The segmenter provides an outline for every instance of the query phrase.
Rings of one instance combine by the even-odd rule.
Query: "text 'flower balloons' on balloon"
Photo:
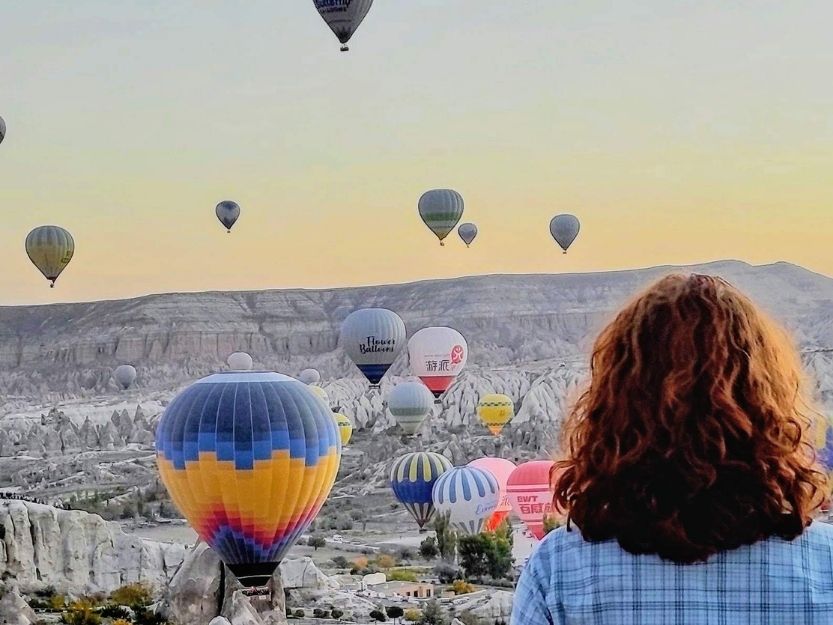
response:
[[[471,461],[468,466],[474,467],[488,472],[494,476],[497,481],[500,491],[500,500],[492,515],[487,520],[484,526],[487,531],[495,531],[509,515],[512,509],[506,490],[509,477],[516,467],[516,465],[510,461],[505,459],[493,457],[485,457]]]
[[[450,525],[460,533],[471,535],[482,532],[487,519],[491,517],[500,501],[500,490],[496,479],[490,472],[471,466],[453,467],[442,475],[433,486],[432,496],[435,510],[440,515],[448,514]]]
[[[430,327],[420,330],[412,336],[408,343],[410,367],[412,374],[420,378],[437,399],[445,393],[465,367],[468,355],[468,348],[465,338],[456,330],[446,327]]]
[[[421,218],[425,224],[437,237],[442,245],[445,238],[456,226],[463,214],[464,208],[463,197],[456,191],[448,189],[436,189],[428,191],[421,196],[418,203],[418,210]]]
[[[332,412],[299,381],[271,372],[224,372],[203,378],[177,395],[160,418],[156,438],[157,461],[161,477],[174,502],[204,542],[211,546],[245,587],[266,585],[279,562],[315,517],[332,489],[339,466],[341,449],[340,436]]]
[[[434,513],[432,490],[437,479],[444,473],[452,468],[450,461],[444,456],[433,452],[413,452],[405,455],[396,460],[390,470],[390,484],[395,496],[411,514],[421,530],[430,521]]]
[[[340,337],[342,347],[349,357],[370,382],[372,387],[378,388],[379,383],[395,360],[405,343],[406,333],[404,322],[395,312],[381,308],[367,308],[352,312],[342,323]]]

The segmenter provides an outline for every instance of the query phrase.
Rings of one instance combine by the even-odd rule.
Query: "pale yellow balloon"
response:
[[[73,238],[69,232],[57,226],[40,226],[31,231],[26,238],[25,247],[27,254],[32,262],[50,282],[50,286],[54,287],[55,281],[70,262],[74,254],[75,245]]]
[[[342,446],[346,446],[349,442],[352,436],[353,430],[353,425],[348,417],[340,413],[333,413],[340,435]]]

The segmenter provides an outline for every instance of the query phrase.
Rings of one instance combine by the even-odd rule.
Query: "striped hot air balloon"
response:
[[[212,547],[245,586],[262,586],[268,581],[281,559],[318,513],[334,483],[340,460],[341,446],[338,429],[329,408],[300,382],[274,372],[224,372],[201,379],[180,393],[167,408],[159,422],[156,438],[157,461],[162,480],[178,508],[203,540]]]
[[[442,475],[434,485],[432,495],[434,506],[438,514],[448,514],[451,526],[462,534],[478,534],[483,531],[487,520],[494,512],[500,501],[500,490],[497,480],[490,472],[471,466],[453,467]]]
[[[340,413],[334,412],[333,415],[339,431],[342,446],[347,446],[353,434],[353,425],[350,419],[345,415]]]
[[[433,407],[434,401],[432,394],[425,385],[419,382],[405,382],[395,386],[388,396],[387,401],[388,409],[402,430],[409,435],[415,434]]]
[[[406,328],[401,318],[395,312],[382,308],[367,308],[352,312],[342,323],[340,341],[343,349],[374,388],[378,388],[379,383],[393,363],[404,346],[406,339]]]
[[[444,473],[452,468],[450,461],[444,456],[433,452],[413,452],[405,455],[394,462],[390,474],[390,482],[392,490],[397,498],[415,519],[421,530],[431,519],[434,513],[434,507],[432,497],[432,490],[437,479]]]
[[[60,227],[48,225],[35,228],[28,234],[25,243],[25,249],[31,261],[50,283],[50,287],[54,287],[56,281],[73,257],[75,249],[74,239],[68,231]]]
[[[503,394],[487,394],[480,399],[477,409],[478,414],[482,421],[493,435],[498,436],[504,427],[514,416],[514,402],[507,396]]]
[[[464,209],[464,201],[462,196],[456,191],[448,189],[436,189],[428,191],[421,196],[418,203],[418,210],[421,218],[425,224],[437,237],[443,246],[444,240],[455,227],[462,217]]]
[[[514,463],[503,458],[485,457],[470,462],[468,466],[478,468],[486,471],[490,473],[496,478],[500,491],[500,501],[494,512],[487,520],[484,526],[487,531],[493,531],[498,528],[508,516],[512,509],[511,504],[506,493],[506,489],[509,477],[516,467]]]

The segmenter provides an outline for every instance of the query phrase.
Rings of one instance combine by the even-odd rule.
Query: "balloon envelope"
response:
[[[320,399],[328,406],[330,406],[329,397],[326,391],[321,387],[317,385],[309,385],[309,390]]]
[[[253,359],[248,353],[242,352],[235,352],[230,355],[227,360],[227,363],[232,370],[241,371],[251,370],[253,366]]]
[[[554,463],[550,461],[531,461],[520,465],[512,472],[507,481],[507,496],[516,515],[521,519],[532,534],[538,539],[544,538],[544,517],[553,515],[552,499],[553,494],[550,484],[550,473]]]
[[[489,394],[482,397],[479,401],[477,409],[479,417],[493,435],[498,436],[503,428],[514,416],[514,402],[507,396],[503,394]]]
[[[388,409],[402,430],[409,435],[415,434],[424,420],[431,411],[434,403],[432,394],[423,383],[415,382],[405,382],[397,385],[392,389],[387,398]]]
[[[302,371],[299,376],[299,380],[304,383],[310,385],[314,385],[319,383],[321,379],[321,374],[315,369],[309,368]]]
[[[568,214],[554,216],[550,223],[550,232],[552,236],[565,253],[579,234],[580,226],[580,222],[575,216]]]
[[[299,381],[271,372],[226,372],[205,377],[179,393],[160,418],[156,438],[157,461],[161,477],[175,504],[203,540],[211,546],[245,586],[261,586],[267,583],[281,559],[318,513],[333,485],[339,465],[341,446],[338,430],[330,410]]]
[[[352,312],[341,325],[340,339],[343,349],[373,386],[377,386],[390,367],[405,344],[406,332],[404,323],[398,315],[390,310],[379,308],[368,308]]]
[[[464,208],[464,202],[462,197],[458,192],[448,189],[435,189],[424,193],[419,200],[418,207],[420,216],[428,228],[437,236],[441,243],[456,226],[463,214]]]
[[[56,280],[72,259],[75,247],[73,238],[70,233],[61,227],[48,225],[37,227],[28,234],[25,244],[26,251],[31,261],[51,283],[53,287]]]
[[[458,234],[462,240],[463,240],[467,247],[472,243],[478,234],[478,230],[476,225],[472,223],[464,223],[459,226],[458,230]]]
[[[373,0],[313,0],[316,8],[321,16],[342,44],[347,43],[361,24],[372,6]],[[341,48],[344,52],[349,48],[345,45]]]
[[[125,390],[129,388],[136,379],[137,375],[136,369],[130,365],[121,365],[115,369],[113,376],[118,385]]]
[[[6,126],[4,121],[2,117],[0,117],[0,143],[2,143],[6,133]]]
[[[465,338],[456,330],[446,327],[429,327],[421,330],[412,336],[408,343],[410,367],[412,374],[419,377],[437,399],[448,389],[465,366],[468,354],[468,348]]]
[[[506,490],[509,477],[516,467],[516,465],[510,461],[502,458],[486,457],[471,461],[468,466],[474,467],[491,473],[497,481],[500,491],[500,500],[494,512],[487,520],[484,527],[488,531],[494,531],[508,516],[511,511],[512,507],[507,495]]]
[[[488,518],[492,515],[500,500],[500,490],[496,479],[490,472],[471,466],[453,467],[442,475],[433,486],[432,496],[435,509],[438,514],[448,514],[451,526],[462,534],[477,534],[481,533]]]
[[[241,212],[240,206],[236,202],[230,201],[223,201],[216,205],[215,211],[217,218],[229,233],[239,217]]]
[[[333,413],[335,422],[336,422],[339,432],[342,446],[346,446],[349,442],[352,436],[353,430],[353,425],[350,419],[346,416],[340,413]]]
[[[391,468],[390,477],[391,487],[396,497],[411,514],[421,529],[430,521],[434,513],[434,507],[432,497],[432,490],[437,479],[444,473],[452,468],[450,461],[444,456],[433,452],[414,452],[405,455],[395,461]]]

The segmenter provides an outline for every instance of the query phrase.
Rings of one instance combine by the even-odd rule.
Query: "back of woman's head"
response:
[[[777,535],[789,539],[802,533],[823,495],[825,476],[815,468],[809,437],[809,418],[802,414],[802,378],[798,356],[782,331],[761,314],[749,299],[720,278],[698,275],[664,277],[623,309],[599,336],[593,349],[590,384],[574,407],[564,429],[566,460],[557,464],[555,502],[575,522],[587,540],[617,539],[623,548],[633,553],[653,553],[681,563],[702,560],[717,552]]]

